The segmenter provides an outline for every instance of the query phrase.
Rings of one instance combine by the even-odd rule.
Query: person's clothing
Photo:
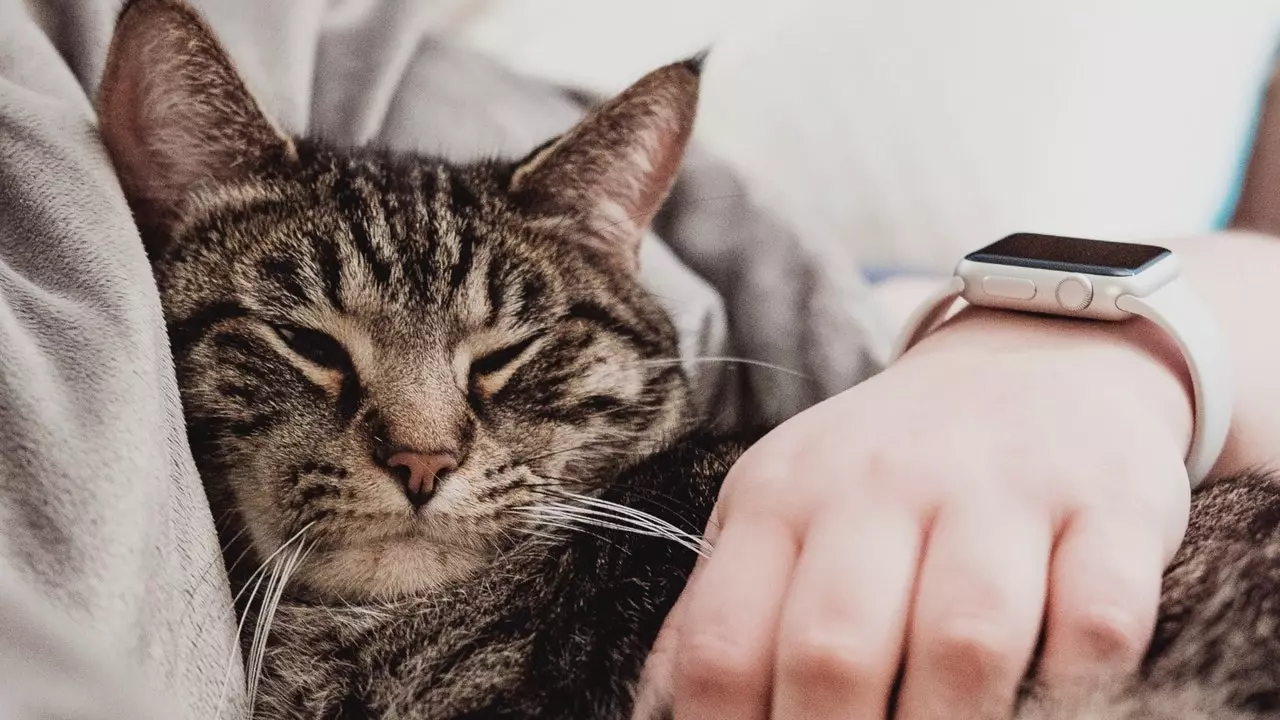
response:
[[[210,514],[190,458],[159,303],[140,240],[96,132],[91,102],[120,0],[0,0],[0,717],[82,720],[149,717],[202,720],[243,717],[246,701],[231,600]],[[850,248],[867,249],[854,238],[839,252],[793,230],[816,226],[805,217],[774,218],[754,205],[739,177],[703,148],[694,148],[641,256],[645,280],[674,312],[701,406],[718,418],[781,419],[870,375],[888,350],[893,320],[880,313]],[[519,155],[573,122],[583,112],[580,95],[513,73],[475,53],[437,41],[430,30],[442,0],[196,0],[268,110],[288,129],[348,144],[370,142],[464,159],[495,153]],[[890,174],[878,175],[832,149],[844,180],[860,179],[857,207],[888,206],[866,217],[916,219],[878,236],[902,243],[916,232],[970,217],[975,206],[955,186],[988,193],[994,185],[953,180],[991,177],[993,157],[1009,158],[1026,138],[995,137],[1005,152],[985,153],[970,141],[991,137],[991,125],[951,120],[950,128],[974,130],[957,144],[933,133],[940,107],[1000,111],[954,89],[939,106],[925,88],[881,72],[870,64],[857,72],[819,68],[935,109],[931,115],[892,116],[913,104],[860,104],[855,113],[868,124],[847,126]],[[696,360],[735,355],[799,371],[803,378],[769,369]],[[892,57],[926,64],[939,46],[900,45]],[[1029,196],[1022,216],[1072,201],[1068,194]],[[785,97],[761,92],[767,112],[786,113]],[[869,21],[856,29],[871,40],[893,38]],[[942,178],[949,167],[960,168],[950,184],[910,181],[910,177]],[[753,144],[752,150],[783,158],[788,147]],[[909,138],[932,138],[952,152],[934,152]],[[805,166],[805,180],[817,183],[835,176]],[[884,59],[886,50],[870,41],[859,52]],[[1208,166],[1230,169],[1233,158],[1209,159]],[[1231,146],[1240,138],[1217,139],[1205,147]],[[877,127],[898,141],[874,142]],[[1027,165],[1042,177],[1054,164]],[[922,264],[934,270],[947,259],[931,258]],[[911,263],[890,263],[889,276]]]

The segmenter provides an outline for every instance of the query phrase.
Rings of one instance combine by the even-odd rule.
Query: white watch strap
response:
[[[1146,318],[1156,323],[1175,340],[1189,369],[1193,385],[1194,425],[1192,441],[1186,459],[1187,472],[1193,487],[1202,482],[1211,471],[1225,444],[1232,415],[1232,391],[1229,366],[1224,343],[1213,317],[1183,279],[1179,277],[1144,298],[1128,295],[1117,298],[1116,305],[1122,310]],[[890,361],[895,361],[942,322],[964,290],[964,278],[956,275],[918,307],[906,323]]]
[[[1229,361],[1225,353],[1225,343],[1211,313],[1183,279],[1179,278],[1143,298],[1127,295],[1117,298],[1116,305],[1122,310],[1149,319],[1157,324],[1175,340],[1188,367],[1193,386],[1194,410],[1194,430],[1186,465],[1194,488],[1209,475],[1225,444],[1231,422],[1233,390],[1231,386]]]

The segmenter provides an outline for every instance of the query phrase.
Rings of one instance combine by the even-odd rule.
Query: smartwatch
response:
[[[942,323],[959,298],[972,305],[1022,312],[1105,321],[1124,321],[1138,315],[1155,323],[1172,337],[1182,354],[1193,382],[1194,430],[1186,465],[1193,486],[1204,480],[1220,455],[1230,426],[1232,391],[1225,345],[1212,316],[1181,277],[1178,260],[1170,250],[1154,246],[1018,232],[963,257],[950,281],[911,315],[894,351],[895,360]]]

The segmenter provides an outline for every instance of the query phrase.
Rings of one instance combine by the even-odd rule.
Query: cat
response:
[[[142,235],[162,299],[192,449],[224,541],[229,575],[246,619],[244,639],[255,717],[434,720],[497,718],[622,720],[629,717],[647,654],[704,546],[700,539],[725,474],[759,431],[714,433],[692,411],[672,323],[636,275],[639,241],[673,182],[694,121],[701,68],[697,58],[659,68],[520,160],[462,164],[369,148],[345,149],[283,133],[265,114],[206,24],[180,0],[130,0],[118,19],[97,101],[101,132]],[[1197,493],[1187,540],[1168,572],[1159,626],[1142,672],[1122,686],[1067,701],[1026,692],[1022,718],[1256,718],[1280,716],[1280,599],[1280,483],[1260,472],[1213,482]]]

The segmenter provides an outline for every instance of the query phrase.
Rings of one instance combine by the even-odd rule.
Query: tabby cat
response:
[[[102,133],[141,229],[161,293],[193,451],[223,535],[234,588],[260,599],[239,604],[249,619],[272,617],[268,635],[247,622],[244,638],[256,716],[264,718],[627,719],[646,654],[694,563],[719,484],[747,440],[706,432],[691,412],[672,323],[636,278],[638,242],[672,184],[693,123],[700,63],[691,60],[658,69],[522,160],[465,165],[371,149],[341,149],[284,134],[264,115],[206,25],[179,0],[133,0],[120,15],[98,100]],[[1131,686],[1072,708],[1027,701],[1024,717],[1176,718],[1280,715],[1280,600],[1272,591],[1280,573],[1280,485],[1262,475],[1221,480],[1198,494],[1188,541],[1169,572],[1161,622],[1147,664]]]

